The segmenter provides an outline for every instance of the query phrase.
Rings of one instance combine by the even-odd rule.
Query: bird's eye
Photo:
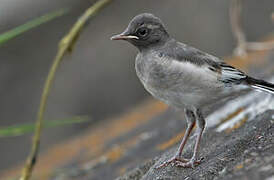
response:
[[[144,27],[140,28],[137,30],[137,35],[143,37],[145,37],[148,33],[148,29]]]

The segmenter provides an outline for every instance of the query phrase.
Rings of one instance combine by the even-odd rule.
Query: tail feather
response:
[[[269,93],[274,94],[274,84],[267,82],[263,80],[255,79],[256,78],[247,77],[246,80],[247,84],[252,87],[252,88],[261,90]]]

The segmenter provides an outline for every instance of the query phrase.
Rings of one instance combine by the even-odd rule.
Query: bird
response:
[[[210,103],[213,103],[225,97],[237,87],[242,86],[267,92],[274,95],[274,84],[248,76],[242,71],[226,63],[219,58],[180,42],[170,36],[166,28],[161,19],[150,13],[143,13],[134,17],[123,32],[117,35],[112,36],[110,40],[124,40],[137,47],[138,51],[135,61],[135,69],[137,75],[144,87],[152,96],[168,105],[184,112],[187,123],[187,127],[183,138],[176,153],[168,160],[160,164],[157,168],[161,168],[170,165],[186,168],[193,168],[201,163],[201,159],[199,159],[198,154],[201,139],[205,128],[206,122],[201,109]],[[183,157],[183,149],[196,123],[196,139],[192,156],[189,160]]]

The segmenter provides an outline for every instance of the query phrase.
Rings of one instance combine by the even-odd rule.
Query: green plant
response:
[[[46,80],[41,98],[39,109],[38,111],[36,124],[33,139],[31,151],[28,157],[20,179],[21,180],[27,180],[31,177],[32,170],[36,162],[39,149],[40,139],[42,129],[44,113],[46,108],[47,100],[56,72],[64,56],[69,52],[71,52],[82,30],[88,19],[94,16],[95,14],[109,3],[112,1],[110,0],[99,0],[93,5],[85,11],[85,12],[77,21],[73,26],[68,34],[61,40],[59,44],[59,48],[57,54],[54,59],[50,70]]]
[[[68,11],[68,9],[62,9],[44,15],[35,19],[32,20],[26,23],[8,31],[1,34],[0,35],[0,46],[7,42],[8,41],[22,34],[23,33],[28,31],[40,25],[50,21],[67,13]]]
[[[10,40],[36,27],[66,14],[69,11],[66,7],[65,9],[61,9],[44,15],[35,19],[31,20],[24,24],[14,28],[6,32],[0,34],[0,46],[4,44]],[[22,135],[26,133],[29,133],[37,129],[37,125],[36,125],[32,123],[25,123],[27,124],[14,125],[6,127],[0,127],[0,138],[3,137],[18,136]],[[85,116],[75,116],[77,117],[73,117],[60,120],[49,121],[45,121],[44,126],[44,127],[49,128],[61,126],[78,123],[82,123],[87,121],[89,119]],[[39,112],[42,119],[43,113],[41,113],[41,107]],[[45,101],[41,101],[41,104],[45,103]],[[46,87],[47,91],[49,90]],[[54,74],[52,77],[53,78]],[[46,99],[45,97],[44,100]]]
[[[35,127],[35,124],[31,123],[24,123],[26,124],[14,125],[0,128],[0,138],[7,137],[11,137],[24,135],[24,134],[33,132]],[[46,128],[50,128],[73,124],[86,122],[88,121],[88,117],[86,116],[75,116],[77,117],[66,118],[68,119],[52,120],[46,120],[44,124],[45,129]]]

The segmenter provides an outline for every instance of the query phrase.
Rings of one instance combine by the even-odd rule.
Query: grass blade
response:
[[[7,127],[0,128],[0,138],[3,137],[10,137],[19,136],[28,133],[33,132],[35,128],[35,124],[30,123],[26,123],[26,124],[19,125],[15,125]],[[87,116],[77,116],[75,117],[60,120],[44,121],[44,127],[46,128],[50,128],[68,125],[82,123],[89,121]]]
[[[0,45],[2,45],[8,41],[23,33],[40,25],[54,19],[63,15],[68,12],[68,9],[62,9],[60,10],[59,10],[49,13],[37,18],[30,21],[13,29],[1,34],[0,35]]]

